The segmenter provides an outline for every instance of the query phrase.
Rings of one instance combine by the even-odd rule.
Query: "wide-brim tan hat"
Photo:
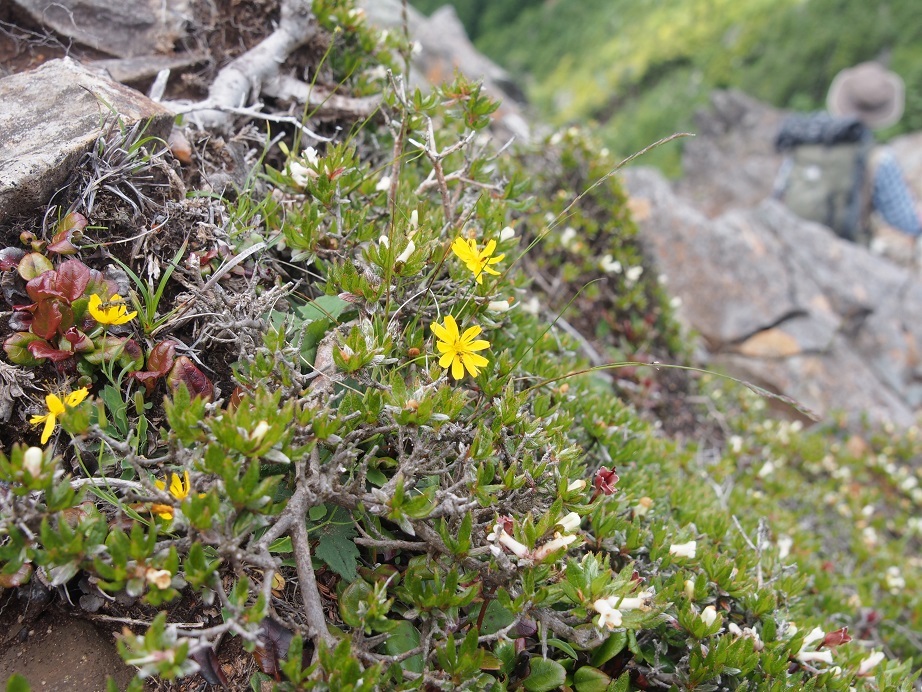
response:
[[[839,72],[833,80],[827,96],[827,109],[835,116],[855,116],[869,127],[874,129],[887,127],[898,122],[903,113],[905,101],[905,89],[903,80],[897,75],[876,62],[866,62]]]

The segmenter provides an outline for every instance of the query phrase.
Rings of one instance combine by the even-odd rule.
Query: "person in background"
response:
[[[880,63],[871,61],[841,71],[833,79],[827,97],[827,110],[835,117],[855,117],[872,131],[895,125],[902,116],[905,102],[905,89],[903,80],[896,74],[884,68]],[[914,237],[922,235],[922,225],[917,208],[900,167],[891,149],[881,145],[872,152],[870,165],[873,176],[871,198],[872,209],[890,227]]]

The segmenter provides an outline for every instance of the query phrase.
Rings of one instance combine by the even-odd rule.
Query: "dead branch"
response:
[[[233,114],[228,110],[242,108],[257,98],[265,84],[278,76],[280,68],[294,51],[311,40],[318,30],[312,8],[312,0],[283,0],[281,4],[281,19],[277,29],[257,45],[234,60],[220,71],[209,90],[209,95],[204,101],[185,105],[178,103],[165,104],[178,113],[190,113],[192,121],[204,128],[225,129],[230,125]]]

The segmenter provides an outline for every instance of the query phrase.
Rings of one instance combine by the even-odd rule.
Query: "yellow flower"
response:
[[[188,495],[191,489],[191,485],[188,470],[185,470],[181,479],[175,472],[171,476],[171,480],[169,490],[170,494],[175,498],[180,501],[184,500]],[[156,514],[162,518],[168,520],[172,520],[174,513],[174,509],[171,505],[154,504],[151,509]],[[165,490],[166,486],[165,481],[155,480],[155,485],[159,491]]]
[[[451,367],[451,374],[457,381],[463,377],[465,369],[474,377],[478,375],[479,369],[488,365],[489,361],[484,357],[475,352],[489,348],[489,342],[485,340],[474,340],[482,331],[479,326],[470,327],[461,335],[456,322],[452,315],[446,315],[444,322],[444,326],[437,323],[431,324],[431,329],[437,338],[436,346],[441,354],[439,365],[444,368]]]
[[[495,240],[489,240],[483,250],[478,250],[476,240],[457,237],[453,242],[451,248],[456,255],[460,258],[474,275],[478,284],[483,284],[483,273],[494,275],[500,274],[490,266],[503,260],[506,255],[502,254],[492,257],[497,245]]]
[[[89,300],[88,309],[90,314],[98,323],[108,325],[120,325],[126,323],[138,315],[136,311],[128,313],[126,304],[124,299],[117,294],[113,295],[107,302],[108,307],[102,308],[102,300],[98,294],[92,294]]]
[[[44,427],[41,438],[41,443],[44,444],[48,441],[56,425],[58,417],[64,414],[67,408],[72,408],[78,405],[85,399],[88,394],[87,388],[83,387],[65,396],[63,399],[54,394],[48,394],[45,398],[48,413],[43,415],[33,415],[29,422],[33,425],[38,425],[44,422]]]

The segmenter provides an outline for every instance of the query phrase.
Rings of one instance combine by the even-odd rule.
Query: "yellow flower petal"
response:
[[[452,361],[456,357],[453,351],[444,354],[439,360],[440,367],[447,368],[451,365]]]
[[[85,386],[69,394],[65,399],[65,405],[72,408],[79,405],[88,395],[88,390]]]
[[[444,354],[453,352],[453,349],[450,345],[443,341],[436,341],[436,347],[439,352]]]
[[[447,342],[451,340],[451,338],[447,330],[441,325],[437,323],[432,323],[430,327],[432,331],[438,339],[444,342]]]
[[[443,339],[445,342],[454,343],[459,339],[459,330],[456,322],[453,316],[449,314],[445,316],[444,323],[447,338]]]
[[[456,380],[461,380],[464,376],[464,368],[460,357],[456,357],[452,360],[451,367],[451,373],[452,377]]]
[[[463,334],[460,339],[462,342],[467,343],[482,332],[482,328],[476,325],[467,329]]]
[[[476,354],[471,354],[465,353],[460,356],[464,366],[472,376],[476,377],[479,373],[479,369],[486,367],[490,362],[485,358]]]
[[[160,504],[153,504],[151,507],[151,512],[155,514],[161,518],[169,521],[173,519],[174,511],[172,506]]]
[[[65,412],[65,403],[56,394],[48,394],[45,398],[47,408],[50,414],[54,416],[60,415]]]
[[[489,342],[485,340],[477,340],[472,342],[465,345],[465,350],[470,351],[478,351],[486,349],[490,346]]]
[[[155,480],[154,483],[156,488],[161,491],[165,489],[166,485],[165,481],[157,480]]]
[[[49,414],[45,420],[45,425],[42,434],[41,439],[41,443],[44,444],[49,440],[52,434],[56,424],[56,419],[54,415]]]

